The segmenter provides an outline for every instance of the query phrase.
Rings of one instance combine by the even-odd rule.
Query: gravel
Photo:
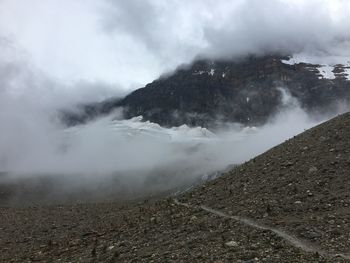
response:
[[[176,198],[190,206],[181,206],[175,203],[172,197],[121,203],[116,202],[19,207],[0,207],[0,262],[217,262],[348,262],[343,258],[335,254],[350,254],[350,114],[345,114],[312,129],[227,172],[217,179],[196,188]],[[307,252],[295,246],[278,235],[265,229],[258,229],[229,218],[224,218],[200,209],[201,204],[220,211],[228,215],[246,217],[266,226],[280,229],[313,246],[318,247],[332,256]]]

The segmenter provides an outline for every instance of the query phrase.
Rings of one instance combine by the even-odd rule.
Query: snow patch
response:
[[[324,65],[320,67],[318,67],[318,69],[320,73],[324,79],[335,79],[335,74],[333,73],[334,67],[335,66]]]
[[[290,58],[288,59],[290,60],[281,60],[282,63],[289,65],[293,65],[297,64],[302,63],[301,61],[293,57],[292,57]]]
[[[303,63],[311,64],[316,65],[327,65],[334,66],[338,64],[348,67],[350,66],[350,55],[343,56],[331,55],[321,55],[315,56],[317,55],[311,55],[304,53],[298,53],[300,54],[295,54],[287,60],[281,60],[281,62],[285,64],[292,65]]]
[[[215,69],[211,69],[210,71],[197,71],[191,74],[194,75],[198,75],[207,74],[211,76],[213,76],[215,73]],[[225,77],[225,73],[224,74],[223,72],[222,77]]]
[[[196,72],[195,72],[191,75],[201,75],[206,73],[206,71],[198,71]]]
[[[344,68],[344,73],[347,80],[350,80],[350,67],[346,67],[348,68]]]
[[[320,55],[318,56],[301,53],[300,54],[296,54],[291,57],[287,60],[281,60],[282,63],[289,65],[294,65],[302,63],[310,64],[315,65],[319,65],[318,70],[321,75],[318,79],[335,79],[336,77],[333,71],[336,65],[343,65],[345,73],[347,79],[350,80],[350,56],[324,55]]]
[[[199,127],[191,128],[186,125],[183,125],[179,127],[165,128],[160,126],[159,124],[148,121],[143,121],[143,116],[139,116],[126,120],[114,120],[109,118],[105,118],[94,123],[88,125],[95,125],[101,127],[105,127],[116,135],[123,137],[128,137],[131,139],[138,137],[163,139],[171,141],[183,141],[184,139],[190,141],[197,140],[203,140],[217,137],[211,132],[205,128]],[[87,127],[82,125],[82,126],[73,127],[65,130],[65,133],[75,135],[84,131]]]

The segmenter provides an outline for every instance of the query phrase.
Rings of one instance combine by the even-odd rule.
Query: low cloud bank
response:
[[[27,186],[38,193],[38,201],[47,195],[48,200],[117,198],[159,192],[174,188],[182,188],[227,167],[244,161],[336,114],[336,111],[312,120],[287,93],[281,111],[263,127],[242,129],[236,124],[225,124],[232,128],[212,133],[204,129],[183,127],[167,129],[137,119],[121,121],[116,113],[82,126],[66,129],[57,119],[57,112],[64,108],[72,108],[79,103],[96,102],[112,96],[121,96],[132,89],[138,88],[180,64],[189,62],[199,54],[205,57],[225,58],[273,52],[294,53],[302,52],[311,53],[317,57],[327,54],[343,57],[349,54],[350,3],[345,0],[277,0],[263,1],[259,0],[213,1],[209,0],[179,1],[109,1],[28,0],[24,2],[19,0],[1,0],[0,6],[0,188],[13,189],[7,195],[25,201]],[[340,112],[348,109],[348,105],[339,105]]]
[[[128,120],[121,120],[118,112],[84,125],[68,128],[64,128],[46,117],[49,115],[26,105],[22,108],[17,109],[18,104],[13,103],[7,108],[7,112],[15,111],[12,115],[0,115],[2,130],[0,138],[0,168],[5,174],[0,180],[1,185],[11,185],[19,191],[8,195],[18,202],[28,201],[24,189],[40,193],[35,201],[46,202],[74,200],[93,201],[112,199],[136,198],[145,195],[163,193],[175,189],[180,190],[213,176],[219,171],[224,170],[227,166],[242,163],[293,136],[332,116],[328,115],[322,118],[312,119],[299,107],[298,102],[282,89],[283,97],[281,111],[272,118],[270,122],[261,127],[243,128],[236,124],[224,125],[232,127],[215,133],[203,128],[191,128],[184,126],[173,128],[164,128],[149,122],[142,122],[141,117]]]
[[[74,200],[96,201],[109,199],[134,198],[141,195],[156,194],[176,189],[183,189],[197,182],[204,180],[230,165],[243,162],[263,152],[271,147],[334,115],[318,116],[318,120],[312,120],[300,107],[297,101],[282,89],[281,111],[263,127],[242,129],[238,124],[225,124],[226,129],[213,133],[200,127],[192,128],[185,126],[168,129],[149,122],[142,122],[138,117],[131,120],[121,120],[118,112],[83,125],[66,129],[58,120],[57,113],[60,109],[88,101],[101,100],[113,93],[108,85],[84,82],[67,85],[47,76],[24,59],[13,45],[5,41],[0,44],[2,51],[0,65],[0,121],[1,125],[0,142],[0,202],[24,203],[29,201],[46,202]],[[347,105],[343,106],[342,110],[347,109]]]

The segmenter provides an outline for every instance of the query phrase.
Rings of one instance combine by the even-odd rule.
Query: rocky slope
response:
[[[73,124],[111,111],[122,106],[124,110],[124,117],[129,118],[141,115],[147,120],[166,126],[178,126],[185,124],[192,126],[215,127],[223,122],[236,122],[248,125],[260,125],[266,122],[282,105],[282,96],[280,88],[287,90],[293,97],[297,98],[303,108],[309,112],[316,113],[328,111],[340,101],[350,101],[350,66],[345,57],[341,64],[334,64],[340,61],[326,61],[330,64],[319,64],[317,60],[308,58],[303,60],[275,55],[261,57],[249,57],[227,61],[205,60],[199,60],[190,65],[179,67],[174,73],[160,78],[142,88],[135,91],[122,99],[111,99],[102,103],[83,107],[83,114],[66,114],[66,121]]]
[[[0,261],[6,262],[216,262],[348,262],[350,258],[350,179],[349,175],[350,163],[350,114],[345,114],[310,130],[278,146],[225,174],[218,179],[207,183],[181,196],[124,204],[113,203],[19,208],[0,207]]]
[[[197,204],[205,204],[210,207],[219,209],[228,213],[258,219],[262,222],[280,227],[318,244],[325,249],[350,253],[350,234],[349,230],[350,218],[350,178],[349,174],[350,166],[350,113],[344,115],[312,129],[272,149],[266,153],[240,166],[212,182],[205,185],[186,195],[182,201]]]

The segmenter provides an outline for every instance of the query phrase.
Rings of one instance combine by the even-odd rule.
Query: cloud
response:
[[[331,7],[340,1],[320,1],[316,0],[306,1],[283,1],[279,0],[265,1],[249,0],[243,2],[233,10],[221,21],[221,25],[217,27],[207,27],[205,31],[205,37],[209,43],[209,53],[223,57],[239,55],[244,55],[248,53],[257,54],[261,54],[273,52],[280,52],[288,54],[304,51],[320,51],[327,52],[334,45],[350,40],[350,36],[347,29],[350,25],[350,21],[341,15],[350,11],[348,4],[345,4],[344,9],[331,12]]]
[[[328,52],[330,47],[344,41],[348,41],[350,37],[348,30],[350,23],[346,16],[350,10],[350,4],[342,0],[321,0],[299,1],[275,0],[263,1],[259,0],[213,1],[209,0],[203,1],[176,1],[166,2],[150,0],[146,1],[127,1],[123,2],[109,1],[109,10],[105,14],[105,28],[108,33],[115,32],[122,32],[131,36],[137,41],[143,43],[150,51],[166,58],[167,54],[187,56],[189,60],[199,53],[205,56],[224,57],[231,57],[249,54],[262,54],[268,52],[283,52],[290,53],[308,50]]]
[[[74,1],[64,0],[49,0],[44,2],[37,0],[22,1],[18,0],[2,0],[0,4],[0,35],[14,42],[24,51],[31,62],[47,74],[66,82],[82,81],[105,82],[109,85],[116,85],[116,89],[130,90],[140,87],[180,64],[189,62],[199,54],[212,57],[230,57],[253,53],[276,52],[274,51],[293,52],[305,49],[326,52],[333,46],[340,42],[349,40],[349,21],[350,3],[345,0],[217,0],[195,0],[191,1],[179,0],[168,1],[154,0],[137,0],[123,1],[101,0]]]
[[[198,55],[213,57],[233,57],[251,53],[260,54],[273,51],[294,52],[300,51],[335,52],[339,55],[348,49],[350,2],[341,0],[234,0],[195,0],[191,1],[135,0],[126,1],[96,0],[46,0],[0,0],[0,170],[27,175],[52,174],[56,178],[70,178],[62,184],[66,187],[74,180],[77,186],[91,188],[96,192],[97,179],[104,187],[129,185],[130,192],[144,190],[146,181],[148,186],[156,185],[163,190],[223,168],[228,164],[242,162],[314,124],[298,106],[285,112],[269,124],[256,130],[252,133],[235,129],[219,133],[215,139],[200,140],[179,130],[156,128],[154,134],[154,124],[148,124],[153,130],[149,132],[150,127],[132,127],[143,124],[125,123],[114,130],[113,121],[103,119],[67,132],[55,119],[56,110],[80,103],[97,101],[113,95],[119,95],[143,85],[182,63],[189,62]],[[110,174],[117,175],[118,183],[111,184]],[[169,140],[171,134],[177,134],[178,141]],[[190,129],[190,134],[198,131]]]
[[[111,195],[120,198],[133,198],[147,194],[156,194],[178,188],[182,190],[224,169],[229,165],[242,163],[290,137],[299,133],[315,124],[289,95],[285,93],[285,109],[263,127],[243,129],[236,125],[214,134],[204,129],[183,127],[177,128],[163,128],[155,124],[138,120],[115,120],[115,114],[78,127],[67,129],[54,125],[38,112],[30,111],[12,114],[11,118],[6,118],[0,138],[0,167],[10,176],[0,177],[0,183],[5,184],[9,182],[12,186],[17,186],[20,193],[23,183],[29,192],[35,191],[37,182],[41,185],[40,191],[48,192],[39,196],[39,200],[22,197],[18,202],[41,202],[45,196],[48,202],[57,201],[65,201],[73,193],[78,200],[107,200]]]
[[[115,1],[107,0],[106,8],[103,13],[102,26],[107,34],[125,34],[131,36],[135,41],[143,44],[155,57],[168,64],[173,62],[180,63],[179,59],[184,60],[188,56],[193,57],[199,47],[204,45],[201,28],[203,20],[202,17],[207,12],[204,8],[201,12],[198,7],[198,3],[195,5],[178,1],[170,1],[166,2],[162,1]],[[193,12],[200,11],[200,14],[196,17]]]
[[[154,123],[142,122],[136,118],[132,120],[115,120],[116,113],[82,126],[65,129],[53,125],[37,114],[25,114],[10,119],[16,126],[4,122],[5,140],[0,135],[0,168],[6,167],[8,175],[0,174],[0,187],[9,185],[12,192],[4,199],[0,199],[1,204],[32,204],[72,201],[76,202],[116,200],[139,198],[145,196],[184,190],[202,181],[217,176],[217,172],[250,159],[276,145],[334,115],[322,116],[316,121],[310,118],[299,106],[298,102],[287,93],[283,91],[282,110],[261,127],[242,128],[234,123],[230,129],[218,131],[214,134],[204,129],[183,127],[175,128],[163,128]]]
[[[44,2],[37,0],[31,0],[24,2],[19,0],[9,1],[5,0],[0,3],[0,35],[16,43],[18,49],[24,51],[28,61],[47,75],[67,84],[83,81],[94,82],[104,82],[110,85],[114,85],[116,89],[134,89],[140,87],[143,83],[153,80],[149,73],[150,69],[160,70],[152,63],[153,56],[144,51],[144,46],[130,40],[127,35],[113,36],[104,33],[100,28],[100,20],[103,16],[99,13],[100,7],[100,1],[85,1],[79,0],[75,1],[61,0],[63,1],[49,0]]]

